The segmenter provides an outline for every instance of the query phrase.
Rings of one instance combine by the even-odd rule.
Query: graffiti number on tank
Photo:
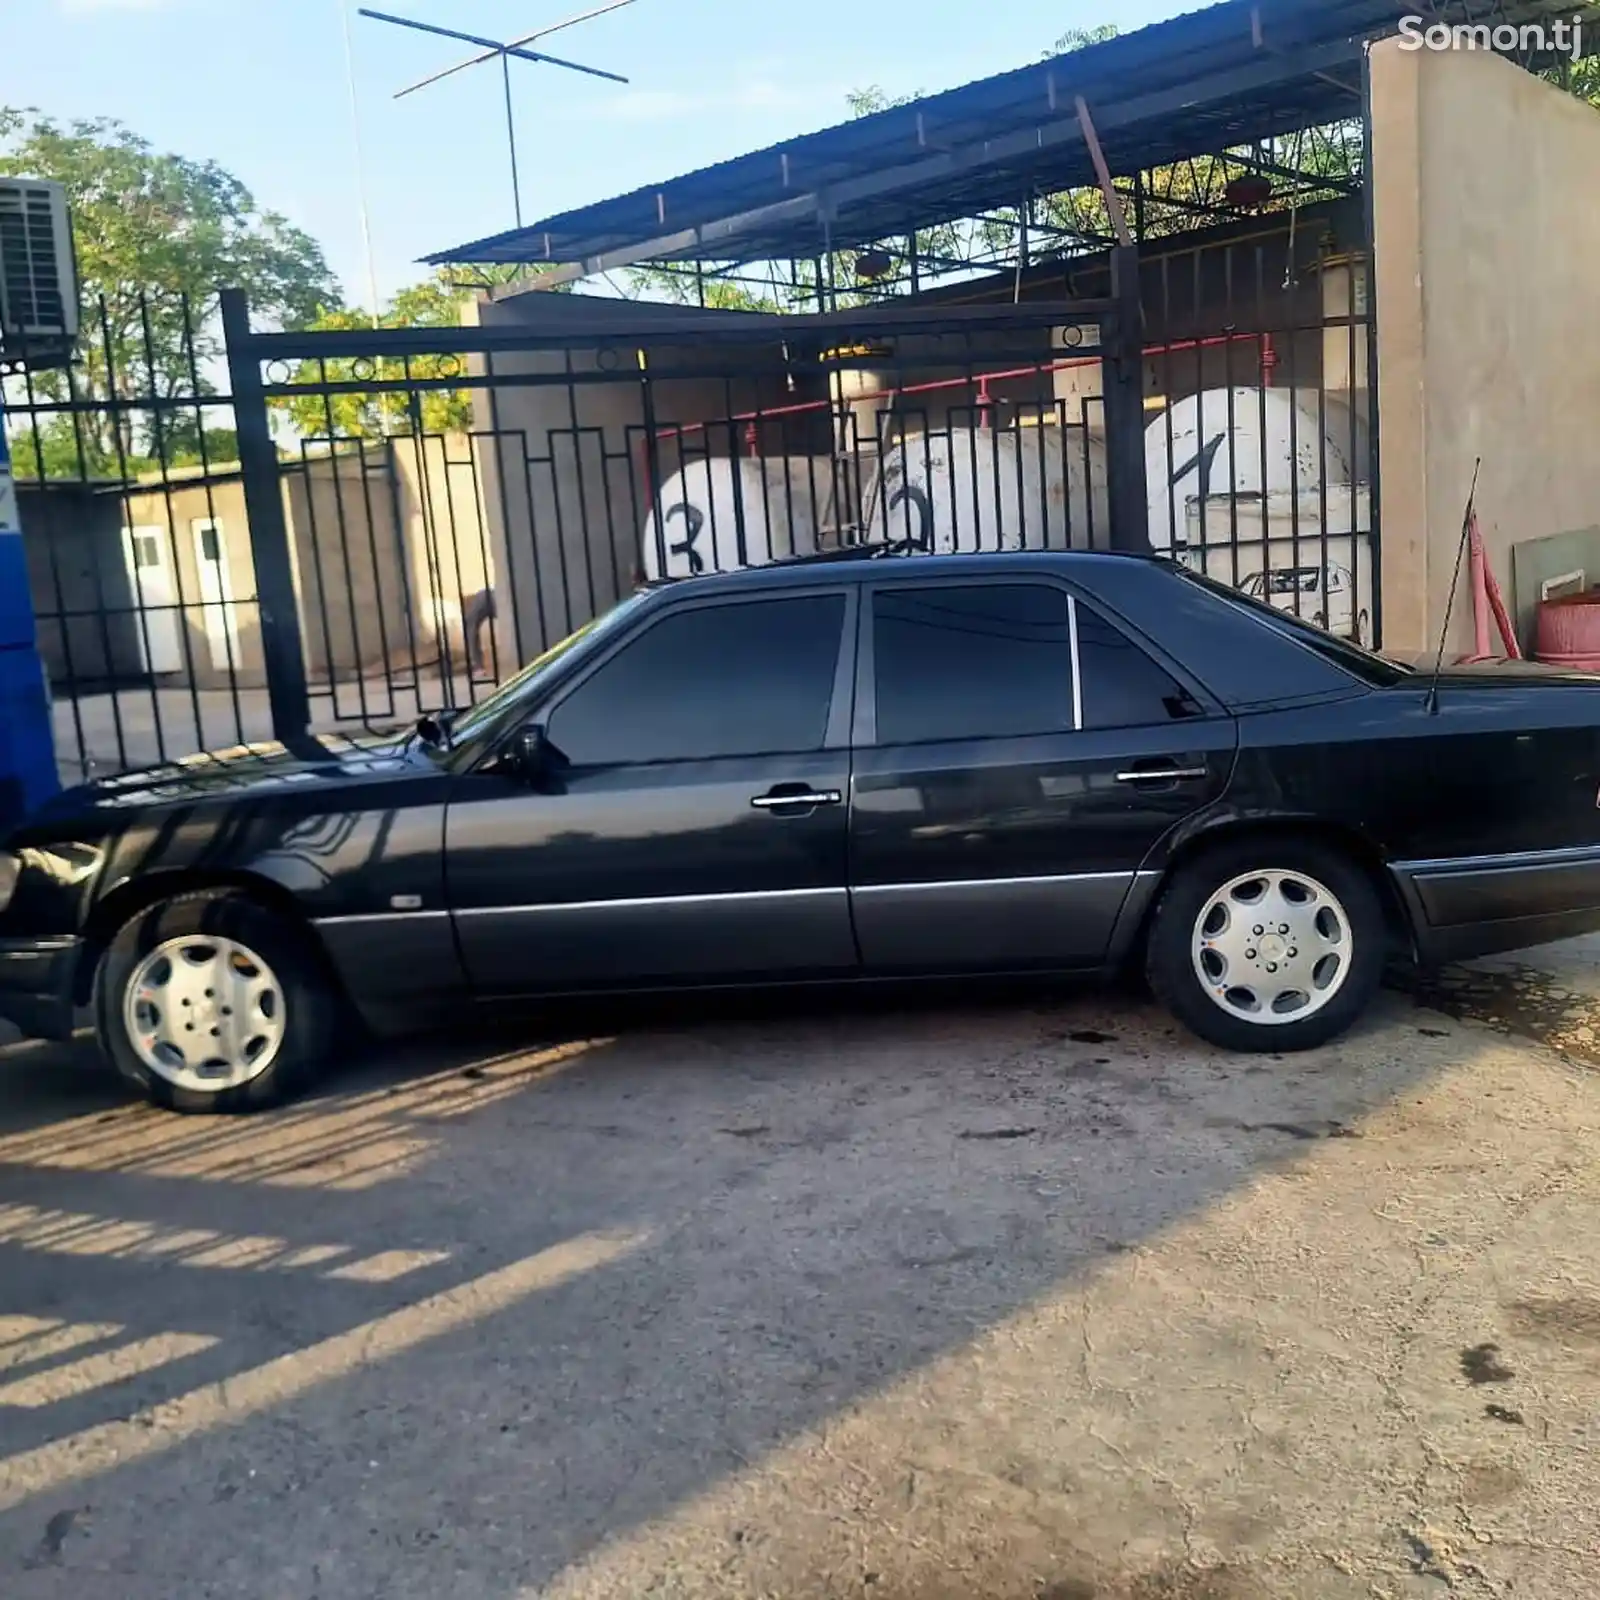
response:
[[[666,512],[663,519],[664,523],[669,523],[676,517],[682,516],[685,523],[685,535],[681,543],[669,545],[669,553],[674,556],[686,557],[691,574],[697,575],[705,571],[705,562],[697,546],[697,541],[704,527],[705,516],[697,507],[684,503],[678,503]]]
[[[920,550],[927,551],[932,548],[932,510],[928,497],[922,488],[914,485],[902,485],[888,499],[888,509],[891,515],[901,506],[909,502],[917,508],[917,532],[913,535],[908,533],[908,542]]]

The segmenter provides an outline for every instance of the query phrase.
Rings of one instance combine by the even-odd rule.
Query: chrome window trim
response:
[[[1074,732],[1082,732],[1084,727],[1083,691],[1078,620],[1078,603],[1076,595],[1068,591],[1069,617],[1069,635],[1072,685]]]

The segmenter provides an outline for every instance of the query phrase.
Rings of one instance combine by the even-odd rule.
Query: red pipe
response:
[[[989,384],[1101,363],[1098,356],[1086,356],[1030,366],[992,371],[969,377],[930,381],[875,392],[873,398],[895,397],[979,385],[978,409],[983,412],[993,404],[987,388]],[[1268,377],[1277,364],[1270,334],[1239,333],[1144,346],[1144,358],[1193,349],[1211,348],[1241,341],[1256,341],[1261,345],[1263,375]],[[743,421],[755,426],[772,418],[833,409],[832,400],[820,400],[736,414],[730,421]],[[706,422],[665,425],[657,429],[657,438],[678,437],[706,430]]]

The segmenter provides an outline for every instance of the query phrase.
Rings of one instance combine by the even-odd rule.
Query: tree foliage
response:
[[[471,391],[457,388],[372,389],[330,394],[325,386],[342,384],[431,383],[465,374],[468,360],[458,354],[430,354],[411,357],[353,358],[297,363],[289,382],[307,385],[305,396],[274,403],[300,440],[311,444],[349,438],[375,438],[399,432],[443,433],[469,430],[473,422]],[[399,290],[381,309],[375,324],[371,311],[340,306],[326,309],[309,324],[312,332],[364,331],[374,328],[453,328],[463,325],[465,306],[482,290],[532,282],[539,274],[539,268],[489,266],[467,268],[445,267],[428,278]]]
[[[304,327],[340,294],[319,244],[279,214],[260,207],[245,184],[217,163],[158,151],[122,123],[106,118],[61,123],[30,110],[0,107],[0,173],[57,180],[66,188],[80,283],[83,324],[74,371],[40,373],[33,381],[36,395],[57,402],[72,392],[80,398],[128,402],[144,394],[170,398],[211,393],[208,371],[223,353],[214,294],[223,286],[245,289],[257,325]],[[70,475],[121,475],[160,455],[171,465],[198,458],[201,433],[214,420],[192,412],[108,410],[88,416],[49,419],[19,440],[20,473],[70,464]]]
[[[417,428],[438,434],[471,427],[471,399],[467,390],[445,389],[345,392],[330,395],[322,386],[349,383],[428,381],[455,376],[465,371],[464,357],[426,355],[411,358],[351,359],[297,363],[289,381],[308,386],[306,396],[274,403],[301,440],[311,445],[338,438],[373,438]],[[461,324],[464,304],[473,294],[442,273],[397,292],[382,310],[375,325],[389,329],[454,327]],[[325,311],[310,324],[311,332],[367,331],[375,326],[370,311],[339,306]]]

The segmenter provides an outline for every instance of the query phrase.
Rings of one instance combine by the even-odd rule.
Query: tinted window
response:
[[[808,595],[681,611],[661,619],[602,666],[557,707],[548,724],[549,741],[575,766],[589,766],[808,751],[820,748],[825,735],[841,638],[845,603],[841,595]]]
[[[1202,709],[1172,676],[1123,633],[1084,605],[1077,608],[1084,727],[1091,729],[1143,726],[1200,714]]]
[[[1067,594],[1052,586],[1016,584],[930,587],[878,592],[873,599],[877,737],[882,744],[1056,733],[1074,728],[1070,609]]]
[[[1184,580],[1237,611],[1243,611],[1332,664],[1368,684],[1383,687],[1402,682],[1412,676],[1411,670],[1381,657],[1352,642],[1338,638],[1285,610],[1269,606],[1265,600],[1243,593],[1191,569],[1179,569]],[[1300,673],[1280,678],[1276,684],[1255,683],[1255,692],[1231,693],[1221,674],[1207,679],[1226,699],[1240,703],[1329,689],[1329,683],[1302,683]],[[1253,665],[1251,658],[1236,649],[1233,663],[1251,672]],[[1209,660],[1205,669],[1195,669],[1200,677],[1215,669]],[[1292,670],[1292,661],[1283,664]],[[1260,660],[1259,646],[1254,656]]]

